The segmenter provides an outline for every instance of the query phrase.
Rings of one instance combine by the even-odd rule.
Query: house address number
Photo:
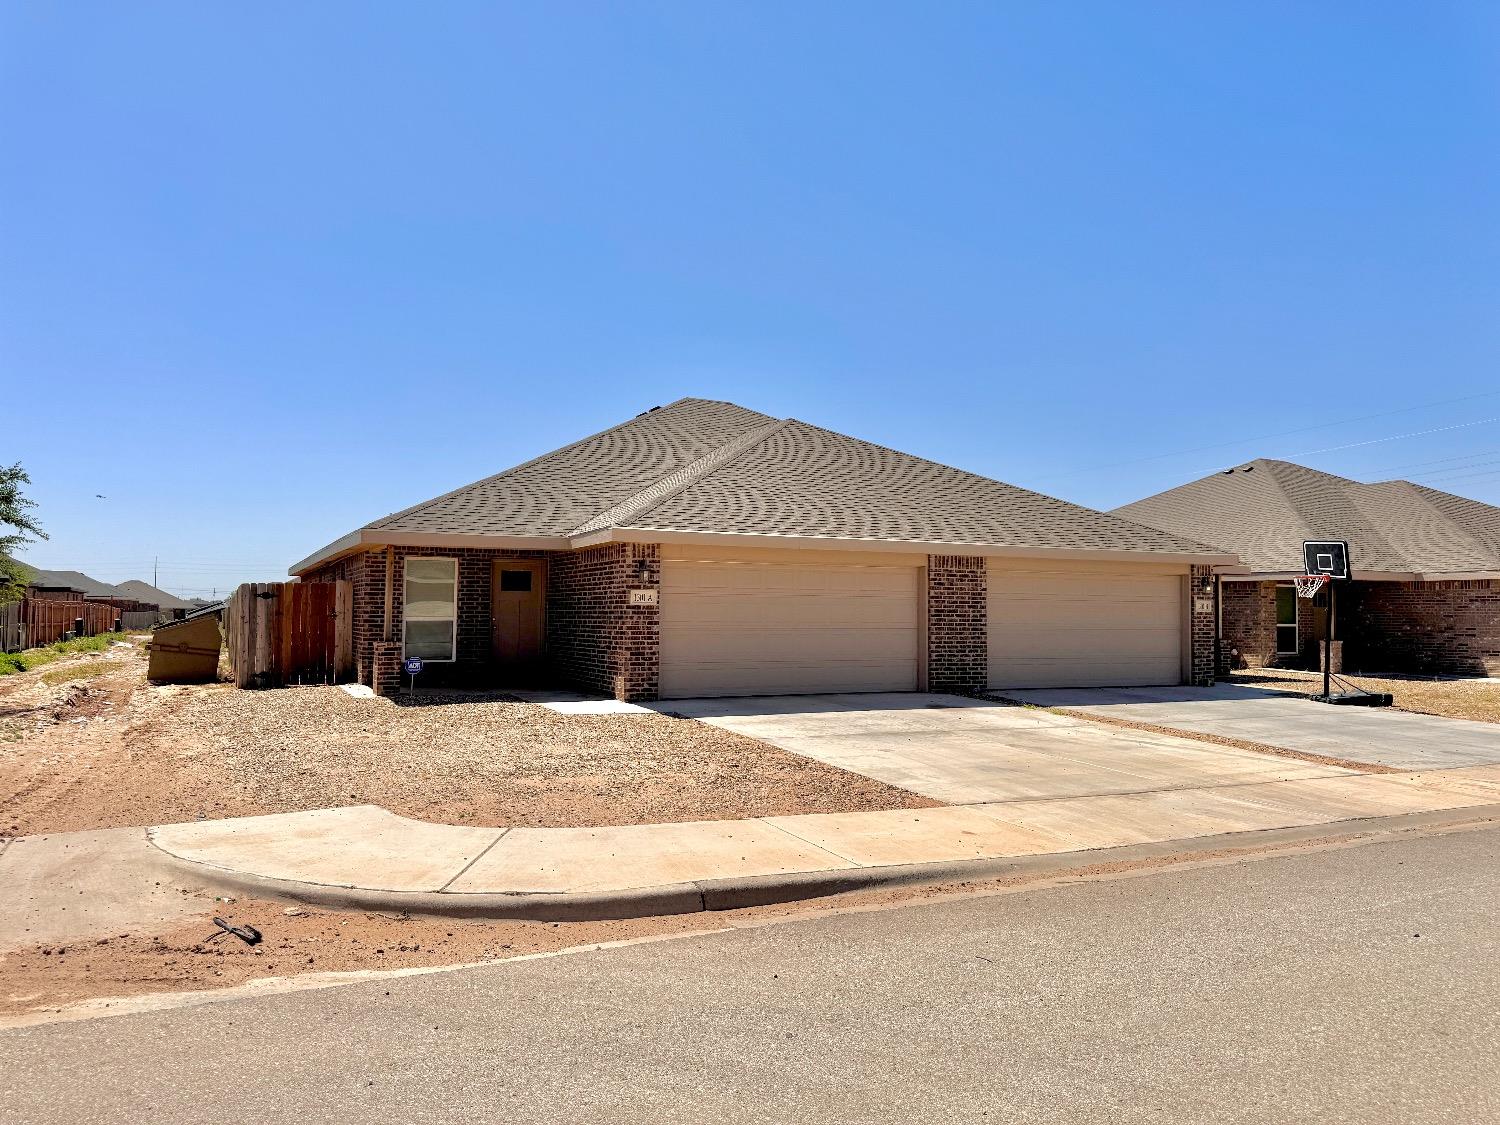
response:
[[[1212,598],[1197,598],[1194,602],[1194,612],[1201,613],[1211,613],[1214,609],[1214,603]]]
[[[633,606],[655,606],[659,604],[659,591],[655,589],[633,589],[628,591],[628,605]]]

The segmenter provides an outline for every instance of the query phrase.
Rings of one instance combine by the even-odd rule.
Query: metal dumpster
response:
[[[211,682],[217,679],[222,639],[220,624],[223,602],[194,611],[183,619],[165,623],[154,627],[149,645],[148,679],[153,682],[172,683],[190,683]]]

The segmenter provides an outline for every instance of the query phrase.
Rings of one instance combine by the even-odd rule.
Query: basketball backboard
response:
[[[1350,575],[1350,565],[1349,546],[1346,541],[1303,541],[1304,573],[1309,575],[1326,574],[1332,579],[1348,579]]]

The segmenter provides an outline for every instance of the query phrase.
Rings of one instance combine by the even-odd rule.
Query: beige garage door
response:
[[[1182,575],[1103,570],[1027,569],[992,565],[988,577],[988,657],[990,687],[1134,686],[1181,683],[1184,588]]]
[[[740,561],[672,562],[662,563],[660,693],[664,699],[727,695],[916,690],[920,624],[917,568],[906,566],[812,566]]]

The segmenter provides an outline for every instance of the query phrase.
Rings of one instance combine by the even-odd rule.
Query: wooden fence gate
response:
[[[252,583],[240,585],[226,602],[223,620],[227,651],[234,682],[240,687],[268,687],[292,684],[335,683],[353,678],[352,609],[352,583],[345,581],[331,582]]]

